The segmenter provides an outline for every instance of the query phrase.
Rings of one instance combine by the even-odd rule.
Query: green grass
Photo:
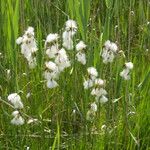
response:
[[[0,0],[0,44],[0,67],[0,95],[2,100],[0,102],[0,150],[22,150],[29,146],[31,150],[48,150],[52,149],[85,150],[100,150],[104,149],[125,150],[150,150],[150,85],[150,22],[150,4],[149,0],[91,0]],[[61,34],[65,21],[69,18],[76,20],[78,24],[78,32],[75,38],[84,40],[87,45],[87,64],[83,66],[72,59],[74,65],[64,71],[61,75],[59,81],[59,87],[55,89],[47,89],[44,83],[42,73],[44,70],[45,53],[44,46],[44,40],[49,33],[57,33]],[[99,76],[107,81],[106,87],[109,97],[109,102],[104,105],[99,105],[95,120],[91,123],[86,120],[86,115],[90,103],[94,101],[89,91],[85,91],[82,84],[86,75],[86,69],[91,66],[95,66],[99,72]],[[28,26],[33,26],[35,29],[35,34],[38,45],[37,59],[38,65],[33,71],[29,69],[26,61],[20,53],[20,47],[16,45],[15,41],[18,36],[22,35]],[[29,125],[25,124],[22,126],[17,127],[10,124],[12,108],[7,105],[7,96],[12,92],[20,92],[25,107],[23,111],[26,114],[39,120],[38,124]],[[99,54],[105,41],[109,39],[116,42],[120,50],[124,51],[126,58],[117,57],[111,65],[104,65]],[[123,81],[119,75],[125,61],[133,61],[134,67],[132,73],[131,81]],[[7,78],[6,69],[11,69],[11,79]],[[102,132],[101,126],[106,123],[108,130]],[[30,91],[31,97],[27,100],[26,95]],[[73,52],[69,52],[69,56],[73,58]],[[129,112],[135,112],[135,114],[127,115]],[[119,99],[114,104],[113,99]],[[71,113],[76,108],[76,114]],[[26,77],[23,73],[27,73]]]

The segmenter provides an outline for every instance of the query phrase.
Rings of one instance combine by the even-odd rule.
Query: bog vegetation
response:
[[[148,0],[89,0],[31,0],[1,0],[0,3],[0,68],[0,150],[38,150],[64,149],[71,150],[100,150],[104,149],[125,150],[149,150],[150,148],[150,80],[150,1]]]

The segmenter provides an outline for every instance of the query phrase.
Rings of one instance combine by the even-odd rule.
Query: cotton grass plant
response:
[[[65,1],[44,1],[35,0],[31,2],[27,1],[15,1],[7,0],[7,2],[1,1],[0,18],[5,21],[0,22],[1,33],[0,58],[0,101],[1,107],[0,111],[1,115],[0,134],[0,149],[95,149],[97,150],[102,149],[149,149],[149,99],[150,72],[149,65],[149,19],[149,1],[116,1],[112,0],[96,1],[85,0],[74,2],[73,0]]]

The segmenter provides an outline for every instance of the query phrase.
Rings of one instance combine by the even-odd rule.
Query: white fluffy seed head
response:
[[[101,97],[103,95],[107,95],[107,91],[105,89],[101,88],[95,88],[91,91],[91,95],[95,95],[97,97]]]
[[[87,70],[89,75],[96,77],[98,76],[98,72],[97,72],[96,68],[92,67],[89,67]]]
[[[130,80],[130,70],[127,68],[125,68],[121,73],[120,71],[120,76],[125,80]]]
[[[86,64],[86,57],[85,53],[79,52],[76,54],[77,61],[84,65]]]
[[[103,80],[99,78],[95,79],[95,85],[104,86],[105,83],[104,80]]]
[[[23,120],[22,116],[18,115],[16,116],[11,120],[11,124],[19,126],[19,125],[23,125],[24,123],[24,118]]]
[[[22,43],[23,39],[22,37],[18,37],[16,41],[17,44],[20,45]]]
[[[25,32],[25,36],[26,35],[31,37],[32,36],[34,36],[34,28],[30,26],[29,26]]]
[[[67,21],[66,22],[66,30],[69,31],[70,29],[75,31],[75,33],[77,29],[77,25],[75,21],[73,20],[69,20]]]
[[[12,114],[13,118],[14,117],[18,115],[19,115],[19,111],[15,110],[17,111],[13,111]]]
[[[76,32],[72,31],[67,32],[69,31],[64,31],[62,36],[63,40],[63,44],[62,44],[64,48],[66,48],[68,50],[72,50],[73,48],[73,39],[72,39],[75,33]]]
[[[113,41],[110,46],[111,52],[112,50],[115,54],[117,52],[118,48],[115,42],[114,44]]]
[[[105,48],[108,49],[110,48],[111,43],[108,39],[104,44]]]
[[[104,43],[104,45],[106,50],[110,50],[115,53],[117,52],[118,48],[116,44],[117,43],[112,42],[108,40]]]
[[[55,41],[58,41],[59,36],[57,36],[59,35],[55,33],[55,34],[50,33],[47,37],[46,39],[46,43],[51,43]]]
[[[91,110],[94,112],[98,111],[97,110],[97,105],[94,101],[91,105]]]
[[[125,63],[126,68],[130,70],[134,69],[133,68],[133,63],[132,62],[129,62]]]
[[[85,80],[83,84],[84,88],[84,89],[88,89],[92,87],[93,85],[93,80],[89,79],[87,80]]]
[[[54,80],[48,80],[47,83],[47,87],[51,89],[52,89],[58,86],[58,83]]]
[[[45,62],[46,67],[51,70],[54,71],[58,70],[58,68],[56,64],[54,62],[50,61],[49,62]]]
[[[16,93],[13,93],[8,96],[8,100],[14,107],[14,108],[18,109],[22,109],[23,107],[23,102],[22,104],[20,96]]]
[[[106,96],[102,95],[102,97],[100,99],[100,103],[105,103],[109,100],[108,99]]]
[[[58,51],[58,55],[63,56],[61,57],[66,57],[67,54],[66,53],[65,49],[63,48]]]
[[[84,42],[82,41],[80,41],[76,46],[76,50],[79,51],[80,51],[86,48],[86,46]]]

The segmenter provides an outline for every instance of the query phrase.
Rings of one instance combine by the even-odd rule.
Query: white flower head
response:
[[[74,34],[71,33],[73,32],[70,32],[64,31],[62,36],[63,40],[63,47],[67,49],[68,50],[72,50],[73,48],[73,39],[72,39]]]
[[[87,69],[88,73],[92,79],[94,79],[98,76],[98,72],[97,72],[96,68],[92,67],[90,67]]]
[[[95,95],[97,97],[101,97],[103,95],[107,95],[107,91],[105,89],[101,88],[95,88],[91,91],[91,95]]]
[[[116,44],[112,42],[110,46],[111,52],[112,50],[115,54],[117,52],[118,48]]]
[[[133,63],[132,62],[129,62],[125,63],[126,68],[130,70],[134,69],[133,68]]]
[[[108,100],[108,99],[105,95],[101,95],[103,96],[100,98],[100,103],[102,103],[102,104],[107,102]]]
[[[63,49],[59,50],[57,55],[55,59],[55,63],[56,63],[60,72],[64,70],[66,68],[70,67],[70,65],[71,65],[68,57],[66,53],[65,49],[61,48]]]
[[[98,111],[97,110],[97,105],[94,101],[91,105],[91,110],[94,112]]]
[[[59,35],[55,33],[55,34],[50,33],[47,37],[46,39],[46,43],[51,43],[57,41],[58,41],[59,36],[57,36]]]
[[[108,40],[104,43],[104,45],[106,49],[110,49],[111,42]]]
[[[121,72],[120,71],[120,75],[123,79],[124,77],[124,80],[130,80],[130,70],[127,68],[125,69]]]
[[[95,79],[95,85],[104,86],[105,83],[104,80],[103,80],[99,78]]]
[[[117,45],[115,43],[111,42],[108,40],[107,40],[104,45],[104,47],[101,55],[103,59],[103,63],[107,64],[109,61],[110,63],[113,62],[113,61],[115,57],[116,52],[117,54],[118,49]]]
[[[24,121],[23,117],[19,114],[15,116],[14,117],[11,121],[11,124],[19,126],[19,125],[23,125],[25,121]]]
[[[69,50],[72,50],[73,48],[73,37],[75,34],[77,30],[77,26],[75,21],[73,20],[68,20],[66,23],[65,31],[64,31],[62,36],[63,40],[63,47]]]
[[[104,48],[103,49],[102,57],[103,59],[103,63],[107,64],[109,61],[111,64],[111,61],[112,63],[115,57],[114,53],[108,49],[108,50]]]
[[[46,67],[50,70],[53,71],[57,71],[58,69],[57,65],[53,62],[51,61],[47,62],[45,62]]]
[[[81,51],[86,48],[86,46],[83,41],[80,41],[76,46],[76,50],[79,51]]]
[[[25,34],[21,37],[19,37],[16,41],[17,44],[20,44],[21,48],[21,52],[27,60],[30,68],[33,69],[31,68],[35,68],[36,64],[36,58],[34,57],[33,56],[34,53],[38,50],[37,47],[36,41],[34,37],[34,28],[32,27],[28,27],[28,28],[25,32]]]
[[[34,28],[30,26],[29,26],[25,32],[25,35],[30,36],[28,37],[34,36]]]
[[[66,31],[70,31],[71,30],[75,32],[77,31],[77,25],[75,21],[73,20],[70,20],[66,21],[66,29],[65,27]]]
[[[53,80],[48,80],[47,83],[47,87],[51,89],[57,87],[58,85],[58,84],[55,80],[51,79]]]
[[[86,57],[85,53],[79,52],[76,54],[77,61],[84,65],[86,64]]]
[[[84,89],[88,89],[92,87],[93,85],[93,80],[89,79],[87,80],[85,80],[83,84],[84,88]]]
[[[20,97],[17,93],[13,93],[8,96],[8,100],[14,107],[14,108],[18,109],[22,109],[23,108],[23,104]]]
[[[19,115],[19,111],[15,110],[17,111],[13,111],[12,114],[13,118],[14,117],[18,115]]]
[[[58,53],[58,43],[57,43],[53,45],[46,50],[46,53],[49,58],[55,58],[57,53]]]
[[[22,42],[23,40],[23,37],[18,37],[16,41],[16,42],[19,46]]]
[[[124,80],[130,80],[130,73],[133,68],[133,63],[132,62],[129,62],[125,63],[125,68],[121,73],[120,71],[120,75],[123,79],[124,77]]]

